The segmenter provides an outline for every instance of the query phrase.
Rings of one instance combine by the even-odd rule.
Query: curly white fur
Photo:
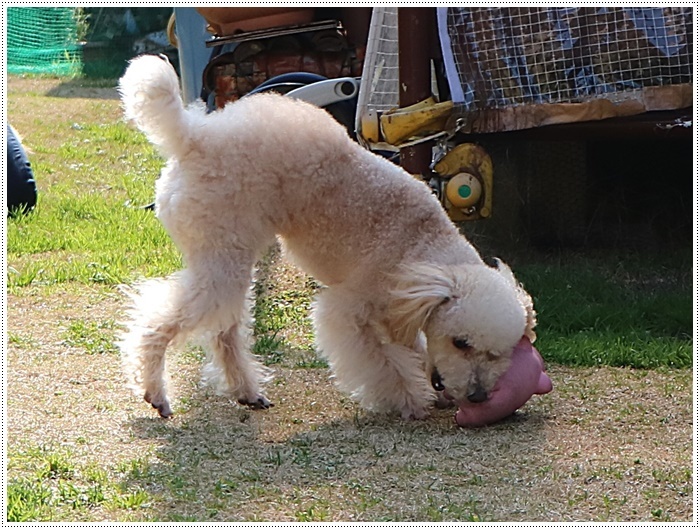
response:
[[[195,335],[207,335],[211,362],[206,372],[230,395],[256,408],[271,405],[260,392],[262,369],[249,352],[247,297],[253,266],[264,250],[279,236],[289,257],[326,286],[314,305],[314,318],[318,349],[328,360],[339,387],[370,409],[400,412],[405,418],[423,418],[437,397],[430,383],[432,371],[439,372],[449,395],[465,396],[479,388],[487,392],[508,364],[511,351],[523,334],[531,334],[535,323],[531,300],[503,264],[496,269],[487,267],[473,247],[459,233],[427,186],[390,162],[359,147],[323,109],[270,93],[247,97],[209,115],[201,106],[183,107],[174,70],[161,58],[145,56],[133,60],[119,84],[126,113],[169,160],[156,186],[156,213],[183,255],[186,268],[168,279],[141,285],[129,329],[120,345],[131,383],[164,417],[172,414],[165,384],[165,350],[175,339]],[[468,341],[468,349],[455,347],[454,340]]]

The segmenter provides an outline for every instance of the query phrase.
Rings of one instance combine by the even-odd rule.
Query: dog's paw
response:
[[[407,421],[420,420],[426,419],[429,415],[429,410],[422,408],[417,409],[406,409],[402,410],[401,415],[402,419]]]
[[[256,398],[251,400],[247,399],[238,399],[239,404],[247,406],[251,409],[256,409],[254,410],[263,409],[268,409],[275,405],[264,396],[259,394]]]
[[[170,404],[167,398],[163,397],[156,399],[151,396],[147,391],[144,395],[144,400],[152,405],[152,407],[156,409],[162,418],[170,418],[173,414]]]

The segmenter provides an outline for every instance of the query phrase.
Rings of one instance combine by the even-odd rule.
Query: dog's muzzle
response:
[[[434,390],[438,392],[443,392],[443,394],[447,399],[451,401],[455,400],[453,396],[449,394],[446,390],[441,376],[436,367],[434,368],[431,374],[431,384]],[[465,397],[468,401],[475,404],[487,401],[489,397],[488,392],[483,387],[479,385],[469,394]]]
[[[467,396],[467,400],[473,403],[480,403],[485,402],[488,398],[488,394],[486,390],[479,386],[471,393]]]

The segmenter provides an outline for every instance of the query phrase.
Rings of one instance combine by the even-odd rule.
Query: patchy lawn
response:
[[[125,388],[114,340],[127,302],[117,287],[143,276],[163,275],[179,267],[179,258],[151,213],[132,207],[149,202],[160,161],[146,141],[120,121],[119,104],[109,86],[11,77],[8,81],[8,116],[31,150],[40,192],[38,211],[20,220],[8,220],[8,272],[5,382],[7,519],[14,521],[397,521],[599,522],[692,521],[693,503],[692,285],[690,251],[675,270],[664,270],[664,283],[634,269],[612,268],[587,276],[591,261],[576,255],[567,265],[521,266],[516,272],[534,294],[540,314],[540,348],[554,383],[553,393],[535,397],[511,418],[490,427],[472,430],[456,428],[452,410],[438,411],[427,421],[412,422],[365,412],[333,388],[326,365],[315,356],[307,311],[318,284],[271,253],[261,265],[256,286],[256,351],[275,374],[266,394],[277,406],[267,411],[249,411],[199,386],[200,349],[189,347],[169,354],[176,417],[162,421],[148,405]],[[602,354],[614,345],[615,355]]]

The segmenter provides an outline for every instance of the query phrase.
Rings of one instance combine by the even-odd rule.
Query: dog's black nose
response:
[[[467,396],[468,400],[473,403],[480,403],[486,401],[488,397],[488,393],[482,388],[477,388],[476,390]]]

